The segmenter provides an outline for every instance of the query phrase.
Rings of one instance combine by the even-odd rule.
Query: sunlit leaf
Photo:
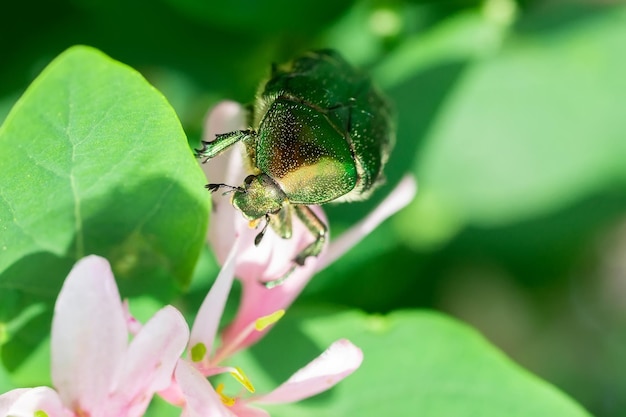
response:
[[[475,331],[460,323],[435,312],[399,312],[384,316],[369,316],[354,312],[336,313],[327,315],[296,312],[292,309],[262,344],[253,350],[254,359],[244,356],[237,362],[254,382],[258,392],[264,392],[280,383],[292,373],[315,357],[334,340],[345,336],[364,351],[364,362],[358,370],[330,391],[298,404],[274,406],[270,409],[273,416],[356,415],[360,416],[403,415],[450,417],[480,416],[509,417],[545,416],[582,417],[590,414],[552,386],[532,375],[506,357]]]
[[[74,261],[91,253],[103,255],[111,261],[117,277],[127,283],[132,281],[136,292],[145,289],[155,294],[188,282],[203,242],[208,218],[208,199],[202,186],[204,179],[190,150],[176,115],[162,95],[146,82],[137,72],[91,48],[74,46],[49,65],[18,101],[0,129],[0,161],[4,178],[0,185],[0,317],[7,319],[20,312],[29,303],[38,300],[53,301],[60,284]]]

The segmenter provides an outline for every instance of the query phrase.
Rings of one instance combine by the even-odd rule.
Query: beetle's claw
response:
[[[298,265],[300,266],[304,266],[307,257],[312,256],[312,255],[303,254],[299,254],[293,261]]]
[[[196,158],[201,158],[206,150],[209,143],[210,142],[205,141],[201,141],[202,146],[200,149],[196,148],[194,148],[194,153]],[[208,158],[202,162],[205,163],[208,159]]]

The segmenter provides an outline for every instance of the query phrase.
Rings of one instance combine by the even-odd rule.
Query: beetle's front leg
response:
[[[204,163],[225,151],[229,147],[242,140],[247,140],[256,134],[253,130],[247,129],[249,130],[241,130],[223,134],[218,134],[213,141],[201,141],[202,148],[198,149],[195,149],[195,154],[196,158],[207,158],[202,162]]]

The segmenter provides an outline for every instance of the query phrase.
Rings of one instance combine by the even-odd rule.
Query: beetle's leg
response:
[[[297,215],[307,228],[316,238],[314,242],[310,244],[297,254],[294,261],[296,265],[291,266],[289,270],[279,278],[271,281],[264,282],[265,287],[270,289],[283,284],[295,270],[298,266],[303,266],[306,259],[311,256],[317,256],[321,251],[327,237],[327,227],[308,206],[300,205],[294,205],[294,209]]]
[[[195,149],[195,154],[197,158],[207,158],[202,162],[204,163],[223,152],[229,147],[242,140],[246,140],[255,135],[253,130],[247,129],[249,130],[241,130],[223,134],[218,134],[213,141],[201,141],[202,148],[198,149]]]
[[[274,231],[283,239],[290,239],[292,235],[292,207],[289,203],[285,203],[281,209],[277,212],[269,214],[269,223]],[[279,278],[271,281],[267,281],[262,283],[266,288],[270,289],[283,284],[298,266],[294,265],[289,268],[289,270]],[[255,243],[256,245],[256,238]]]
[[[292,208],[291,203],[285,202],[280,210],[270,215],[270,224],[275,233],[279,236],[284,239],[290,239],[292,235]]]
[[[297,267],[297,265],[292,265],[289,270],[279,278],[274,280],[263,282],[262,283],[267,289],[271,289],[278,286],[282,285],[291,275],[294,272]]]
[[[322,249],[327,237],[328,228],[307,205],[296,205],[294,208],[297,215],[307,228],[315,237],[315,241],[310,244],[299,253],[293,261],[302,267],[307,257],[319,255]]]

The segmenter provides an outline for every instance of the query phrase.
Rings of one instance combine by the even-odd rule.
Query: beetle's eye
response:
[[[255,178],[255,176],[254,175],[250,175],[245,178],[244,183],[246,185],[250,185]]]

